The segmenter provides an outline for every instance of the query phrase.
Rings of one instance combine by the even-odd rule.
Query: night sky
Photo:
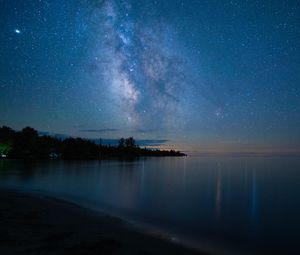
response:
[[[300,2],[283,0],[242,0],[238,1],[212,0],[188,0],[184,1],[170,0],[153,1],[131,0],[77,0],[34,0],[0,0],[0,125],[6,125],[18,130],[26,126],[31,126],[41,131],[91,138],[118,138],[131,135],[138,139],[156,139],[167,140],[161,146],[165,148],[175,148],[190,152],[300,152]]]

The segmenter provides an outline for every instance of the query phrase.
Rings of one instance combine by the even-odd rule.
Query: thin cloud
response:
[[[78,131],[83,132],[99,133],[110,132],[115,132],[120,130],[118,129],[111,128],[107,128],[105,129],[82,129]]]
[[[141,146],[157,146],[162,145],[170,141],[171,140],[163,139],[146,139],[142,140],[137,140],[137,144],[139,144]]]
[[[163,139],[136,139],[136,144],[143,147],[144,146],[158,146],[163,145],[170,141],[171,140]],[[109,145],[114,146],[118,145],[119,141],[119,139],[101,139],[101,143],[103,145]],[[92,140],[98,144],[100,141],[99,139]]]

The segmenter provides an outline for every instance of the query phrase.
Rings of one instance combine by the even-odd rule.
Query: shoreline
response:
[[[165,238],[140,231],[119,218],[85,208],[72,202],[48,196],[18,191],[12,189],[0,188],[0,254],[15,254],[21,252],[27,254],[138,254],[189,254],[193,255],[206,254],[189,248]]]

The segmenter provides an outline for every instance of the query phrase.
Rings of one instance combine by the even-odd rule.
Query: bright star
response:
[[[20,34],[22,32],[18,29],[13,30],[16,32],[14,33]]]

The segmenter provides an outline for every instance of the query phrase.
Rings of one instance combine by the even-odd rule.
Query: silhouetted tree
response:
[[[135,146],[135,139],[134,141],[133,137],[130,137],[125,140],[125,144],[127,148],[134,148]]]
[[[28,139],[37,138],[38,136],[38,131],[30,127],[26,127],[24,128],[23,128],[21,132],[22,136]]]
[[[4,126],[0,128],[0,143],[9,142],[7,141],[12,141],[14,137],[15,133],[16,132],[12,129],[6,126]]]
[[[124,148],[125,146],[125,139],[123,138],[121,138],[118,143],[118,147],[120,148]]]

